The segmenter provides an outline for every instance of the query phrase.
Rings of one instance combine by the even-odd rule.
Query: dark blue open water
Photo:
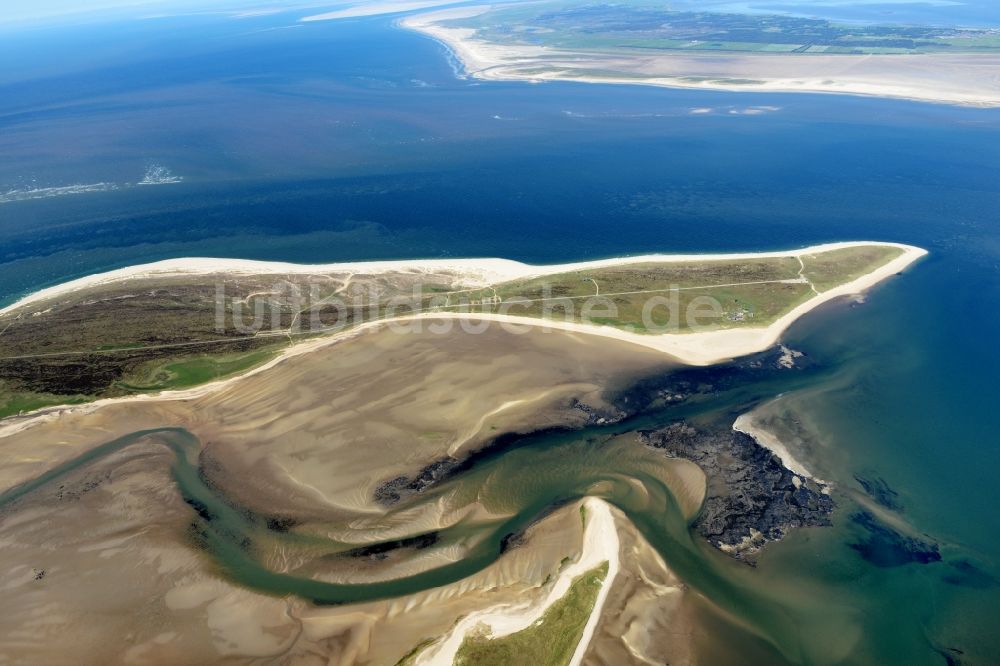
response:
[[[844,591],[869,633],[866,662],[944,663],[943,647],[962,649],[967,663],[1000,663],[1000,517],[998,510],[1000,328],[1000,112],[896,101],[815,95],[754,95],[578,84],[477,83],[456,78],[447,52],[431,40],[393,28],[387,19],[294,25],[286,16],[237,20],[210,17],[152,20],[128,27],[107,24],[86,31],[22,33],[0,42],[0,197],[14,190],[112,182],[115,191],[0,203],[0,303],[65,279],[144,261],[194,255],[318,262],[402,257],[499,256],[534,262],[555,262],[633,253],[787,248],[831,240],[892,240],[922,245],[933,254],[906,275],[874,291],[864,307],[830,307],[805,318],[787,335],[792,345],[844,368],[827,388],[785,396],[783,408],[806,419],[818,440],[813,463],[820,475],[855,489],[854,474],[877,474],[900,494],[906,521],[941,545],[944,562],[876,568],[846,546],[847,514],[832,531],[813,530],[776,546],[760,565],[761,581],[791,571],[821,591]],[[162,166],[185,180],[177,184],[135,187],[150,166]],[[86,53],[67,72],[65,54]],[[733,114],[750,107],[773,107],[757,115]],[[702,106],[716,113],[691,115]]]

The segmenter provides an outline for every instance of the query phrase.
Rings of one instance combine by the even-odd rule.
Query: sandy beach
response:
[[[760,445],[775,454],[786,468],[799,476],[812,479],[821,483],[827,483],[821,479],[816,478],[808,468],[793,456],[785,444],[776,436],[755,423],[753,412],[741,414],[733,424],[733,430],[747,435],[752,438]]]
[[[839,249],[871,245],[902,248],[908,255],[912,250],[920,253],[905,264],[927,253],[922,249],[899,243],[855,241],[822,244],[784,251],[750,252],[707,254],[649,254],[549,265],[533,265],[502,258],[430,259],[304,264],[236,259],[192,257],[165,260],[121,268],[76,279],[36,291],[1,309],[0,315],[17,310],[25,306],[83,289],[113,284],[139,278],[198,276],[224,273],[234,275],[296,274],[301,275],[340,273],[374,274],[396,272],[427,273],[455,273],[462,284],[470,288],[483,287],[512,280],[532,278],[561,273],[641,263],[717,261],[800,256]]]
[[[135,278],[190,276],[217,274],[324,274],[338,272],[369,274],[396,272],[455,273],[457,283],[470,287],[482,287],[512,280],[606,267],[655,262],[686,262],[803,256],[831,250],[867,245],[901,248],[903,253],[880,268],[851,282],[815,295],[766,327],[745,327],[697,332],[652,335],[635,333],[608,326],[487,313],[427,312],[368,322],[346,331],[296,345],[268,364],[257,369],[261,371],[290,355],[297,355],[385,325],[423,319],[489,320],[518,331],[531,327],[608,337],[662,352],[688,365],[707,365],[761,351],[775,344],[790,325],[811,310],[836,298],[860,293],[899,272],[928,253],[922,248],[892,243],[842,242],[825,244],[787,251],[748,253],[673,255],[655,254],[543,266],[535,266],[505,259],[413,260],[310,265],[242,260],[198,258],[169,260],[120,269],[79,279],[36,292],[0,311],[4,314],[81,289],[111,284]]]
[[[442,21],[476,16],[492,9],[489,5],[441,9],[404,18],[398,25],[427,35],[446,45],[462,63],[467,75],[484,80],[570,81],[750,92],[798,92],[861,95],[980,107],[1000,107],[1000,57],[981,54],[828,55],[689,53],[646,54],[625,52],[612,54],[526,45],[495,44],[478,38],[472,29],[441,25]]]

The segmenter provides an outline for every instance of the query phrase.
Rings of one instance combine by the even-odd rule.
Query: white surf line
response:
[[[620,543],[610,506],[604,501],[596,498],[585,498],[583,505],[586,509],[586,525],[580,557],[564,569],[543,599],[539,601],[496,605],[467,615],[458,622],[442,641],[427,648],[417,655],[414,663],[435,666],[452,666],[458,651],[468,634],[483,625],[489,627],[492,638],[500,638],[524,630],[541,618],[550,606],[564,597],[575,579],[608,561],[608,571],[569,666],[579,666],[593,636],[610,589],[620,569],[619,553]]]
[[[22,201],[36,200],[96,192],[105,192],[119,189],[117,185],[112,183],[102,182],[91,184],[81,184],[65,186],[10,190],[5,193],[0,193],[0,204],[11,203]]]
[[[536,326],[546,330],[559,330],[613,338],[668,354],[682,363],[693,365],[708,365],[764,350],[776,344],[783,332],[800,317],[822,304],[839,297],[859,293],[904,269],[928,253],[920,248],[892,243],[871,244],[903,248],[903,254],[880,268],[847,284],[829,290],[801,304],[768,326],[761,328],[747,327],[700,332],[652,335],[629,332],[607,326],[538,319],[507,315],[433,312],[368,322],[338,333],[288,346],[272,360],[238,375],[188,389],[104,399],[80,405],[64,405],[41,408],[23,416],[13,416],[0,420],[0,438],[67,413],[88,413],[107,405],[126,401],[191,399],[205,395],[260,372],[264,372],[291,358],[349,340],[382,325],[410,320],[439,319],[491,320],[509,326],[511,331],[522,332]],[[767,256],[782,257],[870,244],[853,242],[829,244],[790,252],[725,255],[700,255],[704,257],[731,259]],[[561,272],[568,266],[616,265],[647,262],[653,257],[672,258],[668,255],[649,255],[642,257],[544,267],[547,272]],[[8,311],[28,302],[32,302],[81,288],[64,285],[28,297],[1,312]],[[113,272],[117,281],[146,272],[148,265]],[[539,268],[502,260],[477,260],[494,267],[500,264],[531,270]],[[252,274],[260,274],[260,262],[231,260],[229,265],[253,266]],[[380,267],[390,263],[395,271],[402,266],[412,267],[415,262],[376,262]],[[204,341],[196,343],[167,344],[162,347],[176,347],[218,343],[218,341]],[[90,284],[104,283],[109,274],[89,277]],[[190,265],[170,259],[168,270],[176,272],[176,265]],[[285,272],[295,264],[267,264],[281,267],[275,272]],[[217,264],[209,264],[208,274],[220,272]],[[303,272],[312,272],[316,268],[297,266]],[[678,255],[690,261],[696,255]],[[206,263],[218,260],[199,260]]]
[[[665,353],[688,365],[710,365],[765,350],[776,344],[790,325],[815,308],[834,299],[859,293],[898,273],[928,253],[922,249],[905,245],[904,253],[873,271],[850,282],[823,292],[798,305],[766,327],[741,327],[679,333],[643,334],[608,326],[502,314],[482,313],[426,312],[399,319],[426,319],[430,318],[449,319],[488,320],[508,325],[511,332],[523,332],[529,327],[589,334],[612,338]]]

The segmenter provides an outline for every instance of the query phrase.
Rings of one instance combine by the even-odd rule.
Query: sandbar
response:
[[[399,26],[425,34],[444,44],[461,62],[467,75],[482,80],[571,81],[733,91],[830,93],[894,98],[977,107],[1000,107],[1000,56],[989,54],[901,54],[869,55],[686,53],[611,53],[516,44],[499,44],[477,38],[475,29],[443,25],[442,21],[472,17],[492,10],[491,4],[442,9],[400,19]]]

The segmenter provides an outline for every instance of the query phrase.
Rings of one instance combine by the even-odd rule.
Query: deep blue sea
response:
[[[1000,111],[855,97],[686,91],[634,86],[481,82],[459,78],[451,55],[435,41],[396,28],[388,18],[300,24],[285,14],[243,19],[202,15],[68,29],[35,29],[0,35],[0,290],[0,305],[45,285],[120,266],[181,256],[239,257],[307,262],[418,257],[500,256],[532,262],[559,262],[634,253],[782,249],[826,241],[864,239],[906,242],[926,247],[932,254],[905,275],[873,291],[864,306],[837,305],[811,314],[788,332],[788,342],[818,358],[835,359],[843,368],[827,388],[782,397],[820,435],[813,461],[819,474],[850,488],[855,474],[879,475],[899,494],[907,523],[941,545],[944,562],[881,568],[868,565],[832,535],[794,538],[763,559],[761,577],[790,566],[822,587],[850,589],[869,600],[856,611],[870,630],[888,636],[876,654],[882,663],[945,663],[941,649],[962,649],[966,663],[1000,663],[1000,491],[1000,411],[997,407],[1000,323]],[[101,191],[54,197],[48,188],[98,185]],[[180,182],[137,186],[148,174]]]

